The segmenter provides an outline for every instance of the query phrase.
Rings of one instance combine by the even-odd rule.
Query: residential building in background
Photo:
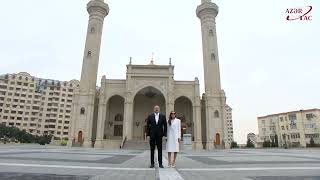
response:
[[[10,126],[15,126],[20,129],[24,129],[28,132],[35,135],[49,134],[54,135],[55,139],[64,139],[68,138],[69,132],[69,128],[71,121],[71,116],[74,90],[79,86],[79,80],[63,81],[51,80],[34,77],[27,73],[21,72],[22,73],[0,75],[0,123]]]
[[[262,141],[278,142],[278,146],[299,147],[305,147],[313,140],[315,144],[320,144],[320,140],[319,136],[320,132],[320,109],[310,109],[306,110],[303,110],[287,112],[258,117],[258,121],[259,135]]]
[[[228,105],[226,105],[226,116],[227,130],[226,143],[230,145],[227,147],[230,147],[232,141],[234,141],[233,136],[233,127],[232,112],[232,108]]]

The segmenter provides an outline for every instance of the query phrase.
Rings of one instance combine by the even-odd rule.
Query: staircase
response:
[[[143,140],[127,140],[124,145],[123,148],[123,149],[132,150],[150,150],[150,148],[149,141]],[[164,151],[166,147],[166,143],[164,140],[162,143],[162,148]]]

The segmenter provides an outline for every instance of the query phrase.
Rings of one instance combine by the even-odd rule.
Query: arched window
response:
[[[28,81],[28,77],[25,77],[25,80]]]
[[[219,118],[219,111],[217,109],[214,113],[214,117],[217,118]]]
[[[95,28],[93,27],[91,27],[90,32],[93,33],[95,32]]]
[[[85,108],[83,106],[80,111],[80,114],[83,115],[85,114]]]
[[[213,36],[213,30],[211,28],[209,31],[209,35],[212,36]]]
[[[214,53],[211,53],[211,60],[215,60],[215,58],[216,58]]]
[[[22,80],[22,78],[23,77],[19,76],[19,80]]]
[[[115,117],[115,121],[123,121],[123,117],[122,114],[118,113]]]
[[[89,52],[88,50],[87,57],[91,57],[92,54],[90,50]]]

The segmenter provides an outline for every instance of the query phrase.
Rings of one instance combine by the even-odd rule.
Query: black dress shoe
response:
[[[160,168],[164,168],[164,166],[163,165],[159,165]]]
[[[154,168],[154,165],[152,164],[151,163],[150,168]]]

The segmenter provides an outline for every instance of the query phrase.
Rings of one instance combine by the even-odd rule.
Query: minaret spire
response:
[[[223,90],[221,89],[220,74],[219,62],[218,47],[216,29],[216,23],[215,19],[218,14],[219,10],[218,6],[210,0],[201,0],[202,4],[197,7],[196,13],[201,22],[202,41],[203,57],[204,72],[205,90],[205,97],[206,125],[207,133],[206,131],[207,141],[207,148],[210,149],[221,146],[223,140],[225,143],[225,132],[226,130],[224,125],[225,123],[225,96]],[[211,143],[215,141],[215,144]]]
[[[74,100],[72,119],[71,131],[69,139],[72,143],[68,142],[69,145],[73,144],[71,140],[77,140],[73,143],[77,143],[86,147],[91,147],[92,137],[93,122],[94,114],[94,105],[96,93],[96,87],[98,67],[99,61],[101,41],[104,19],[109,13],[109,8],[107,4],[102,0],[90,0],[87,5],[87,11],[89,14],[89,19],[86,38],[83,60],[81,75],[80,86],[79,92],[76,92],[74,96],[75,102]]]

